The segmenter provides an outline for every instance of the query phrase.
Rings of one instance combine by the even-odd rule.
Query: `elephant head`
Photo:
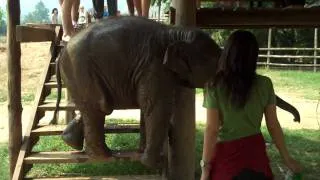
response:
[[[204,32],[200,30],[189,30],[191,31],[180,32],[180,39],[173,42],[167,47],[163,63],[167,68],[173,72],[178,79],[180,84],[187,87],[194,88],[203,88],[206,81],[213,77],[215,73],[216,63],[217,63],[221,53],[221,49],[216,43],[209,35]],[[178,33],[176,32],[170,32],[173,33]]]

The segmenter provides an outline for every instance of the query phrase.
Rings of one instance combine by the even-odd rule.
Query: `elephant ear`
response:
[[[187,53],[188,52],[192,51],[191,44],[186,42],[180,41],[172,44],[168,46],[164,57],[163,64],[170,70],[175,73],[181,78],[186,80],[189,75],[191,74],[192,70],[190,63],[190,58]]]

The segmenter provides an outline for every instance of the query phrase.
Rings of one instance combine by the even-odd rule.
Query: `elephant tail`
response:
[[[276,105],[282,109],[291,113],[294,117],[294,122],[299,122],[300,124],[300,114],[298,110],[293,106],[279,97],[277,95],[276,98]]]
[[[60,68],[59,64],[61,56],[56,59],[56,72],[57,88],[57,97],[56,106],[54,111],[53,118],[51,122],[51,124],[57,124],[58,116],[58,114],[60,107],[59,107],[61,99],[62,88],[62,84],[61,77]]]

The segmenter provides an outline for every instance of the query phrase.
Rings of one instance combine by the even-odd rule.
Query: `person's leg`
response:
[[[138,15],[138,16],[142,16],[142,9],[141,4],[141,0],[133,0],[135,8],[136,8]]]
[[[134,16],[134,5],[133,0],[127,0],[127,4],[129,13],[130,16]]]
[[[108,8],[109,16],[116,16],[117,14],[117,0],[107,0],[107,4]]]
[[[93,15],[95,19],[102,19],[104,11],[104,0],[92,0],[93,5],[94,9],[94,13]]]
[[[151,0],[141,0],[142,4],[141,2],[142,6],[142,16],[148,18],[149,16],[150,1]]]
[[[73,25],[76,25],[79,17],[79,12],[80,0],[74,0],[72,8],[72,19]]]
[[[63,40],[68,41],[72,35],[74,31],[74,29],[72,25],[71,12],[73,1],[74,0],[64,0],[62,4],[62,22],[64,35],[63,36]]]
[[[201,7],[201,0],[196,0],[196,5],[197,9],[200,9]]]

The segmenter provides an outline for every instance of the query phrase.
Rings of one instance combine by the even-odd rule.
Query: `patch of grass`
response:
[[[316,73],[308,71],[286,70],[275,70],[259,69],[258,72],[260,74],[265,75],[271,78],[274,85],[275,91],[282,92],[293,93],[299,97],[308,99],[315,100],[319,99],[320,85],[320,73]]]
[[[9,179],[9,164],[8,160],[9,162],[8,155],[8,145],[6,144],[0,144],[0,168],[1,166],[0,171],[0,179],[7,180],[5,179]]]
[[[156,174],[158,171],[147,169],[141,163],[137,162],[117,161],[119,162],[88,164],[36,164],[28,174],[28,176],[37,177],[73,176],[97,176],[120,175]],[[305,179],[317,179],[320,175],[320,155],[319,151],[320,147],[320,135],[319,130],[294,130],[284,129],[285,136],[287,145],[292,155],[301,163],[304,168],[303,175]],[[139,134],[108,134],[106,137],[106,141],[109,147],[114,150],[126,149],[130,150],[138,148],[139,140]],[[62,142],[60,136],[48,136],[46,137],[41,137],[38,143],[33,149],[33,151],[69,151],[72,149]],[[201,174],[201,170],[199,166],[199,162],[202,156],[202,151],[204,124],[197,124],[196,135],[196,178],[198,179]],[[268,152],[271,162],[272,169],[276,177],[283,177],[283,174],[280,172],[279,167],[284,167],[278,152],[273,144],[272,146],[268,148]],[[8,152],[6,144],[0,144],[0,177],[8,177]],[[107,123],[132,123],[138,121],[131,119],[108,119]],[[266,127],[262,127],[262,132],[266,140],[270,142],[271,138],[268,133]]]
[[[6,37],[7,36],[4,36],[0,35],[0,43],[1,43],[5,44],[7,40]]]

